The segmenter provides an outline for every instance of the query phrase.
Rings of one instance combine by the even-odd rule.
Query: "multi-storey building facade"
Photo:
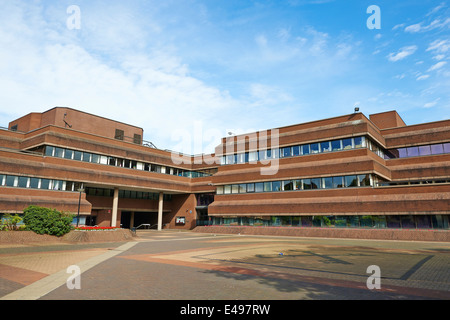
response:
[[[93,225],[135,227],[143,224],[163,228],[181,228],[192,229],[197,224],[310,227],[314,226],[372,228],[448,229],[450,211],[450,120],[407,126],[395,111],[366,116],[358,113],[237,136],[224,137],[213,155],[207,156],[215,161],[203,161],[203,155],[183,157],[184,161],[174,161],[173,152],[154,148],[151,144],[142,140],[143,130],[137,127],[68,108],[57,107],[42,113],[32,113],[11,122],[7,129],[0,131],[0,213],[20,213],[29,205],[40,205],[80,215],[79,223]]]

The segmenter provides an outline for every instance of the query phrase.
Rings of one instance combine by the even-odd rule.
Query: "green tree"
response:
[[[1,222],[0,220],[0,230],[4,230],[3,229],[12,231],[14,230],[18,230],[17,224],[19,224],[22,220],[22,219],[18,214],[12,215],[8,213],[6,214],[5,214],[2,220]]]

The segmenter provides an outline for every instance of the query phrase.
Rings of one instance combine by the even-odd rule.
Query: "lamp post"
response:
[[[84,193],[84,189],[82,187],[77,190],[79,193],[78,211],[77,218],[77,222],[76,226],[78,227],[79,225],[80,211],[81,199],[81,195],[83,191]]]

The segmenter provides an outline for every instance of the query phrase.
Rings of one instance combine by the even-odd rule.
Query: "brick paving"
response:
[[[21,299],[26,299],[27,289],[46,280],[50,290],[33,297],[43,300],[215,300],[300,300],[348,299],[371,300],[396,299],[450,299],[450,243],[434,242],[411,242],[362,240],[229,235],[171,231],[138,231],[139,237],[131,242],[41,246],[13,246],[0,248],[0,299],[14,299],[14,293],[21,289]],[[81,273],[81,289],[69,289],[64,281],[70,276],[64,270],[70,265],[84,264],[89,260],[89,269]],[[369,290],[365,284],[370,274],[366,272],[369,265],[378,265],[381,271],[381,289]],[[54,279],[49,277],[59,273],[59,277]]]

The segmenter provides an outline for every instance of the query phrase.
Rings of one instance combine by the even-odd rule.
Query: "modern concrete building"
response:
[[[252,226],[327,227],[394,229],[449,229],[450,201],[450,120],[407,126],[395,111],[366,116],[360,112],[338,117],[224,138],[213,155],[189,156],[183,156],[183,161],[174,161],[174,152],[157,149],[150,143],[143,140],[143,129],[69,108],[57,107],[42,113],[32,113],[11,122],[8,128],[0,131],[0,213],[21,213],[28,205],[39,205],[81,215],[79,223],[88,225],[134,227],[144,224],[159,228],[178,228],[191,229],[200,224]]]

